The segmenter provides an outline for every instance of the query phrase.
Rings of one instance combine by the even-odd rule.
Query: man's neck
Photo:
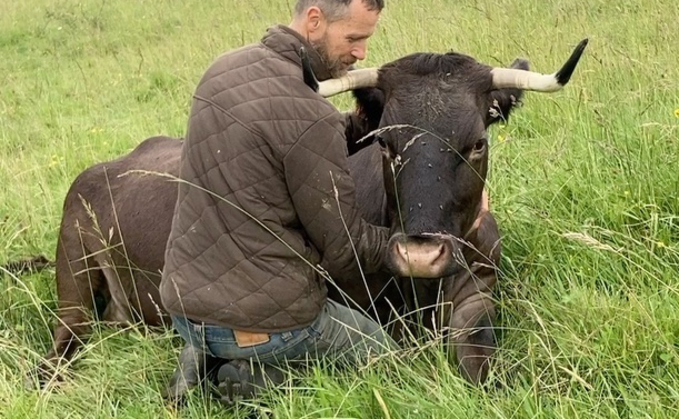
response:
[[[305,27],[304,22],[303,22],[299,19],[294,19],[289,25],[288,27],[293,30],[300,34],[303,38],[308,39],[308,34]]]

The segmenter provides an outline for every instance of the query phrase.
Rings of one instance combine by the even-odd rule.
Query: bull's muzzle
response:
[[[438,278],[453,275],[458,268],[457,257],[458,248],[451,236],[439,235],[406,235],[401,232],[391,237],[388,246],[388,264],[393,274],[402,277],[425,278]]]

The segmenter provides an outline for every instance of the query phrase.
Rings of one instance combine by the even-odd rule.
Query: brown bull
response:
[[[430,328],[456,331],[451,335],[463,375],[474,384],[486,379],[488,359],[494,351],[492,286],[496,283],[500,248],[497,224],[481,198],[488,166],[487,126],[507,117],[524,90],[555,91],[567,83],[586,44],[584,40],[559,72],[549,75],[530,72],[526,61],[516,60],[511,69],[492,68],[462,54],[412,54],[377,69],[357,70],[346,78],[317,84],[309,73],[309,83],[325,96],[356,88],[357,103],[372,125],[380,127],[373,136],[381,146],[365,148],[350,158],[351,172],[357,186],[357,200],[367,221],[392,228],[387,265],[383,274],[368,277],[365,283],[336,278],[340,291],[331,287],[330,298],[351,302],[386,323],[395,308],[403,314],[417,310],[421,321]],[[164,316],[157,290],[178,187],[168,177],[127,173],[131,171],[150,171],[178,175],[181,140],[164,137],[150,137],[125,157],[90,167],[76,178],[65,199],[56,257],[56,270],[59,304],[59,320],[54,331],[54,346],[39,369],[41,381],[47,378],[56,363],[70,360],[89,328],[89,317],[96,305],[102,320],[124,323],[142,321],[151,325],[162,325]],[[348,138],[351,147],[357,138]]]

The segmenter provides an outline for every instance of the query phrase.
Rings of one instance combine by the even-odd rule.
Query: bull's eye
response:
[[[473,151],[479,153],[477,152],[481,152],[485,149],[487,142],[487,140],[485,139],[480,139],[474,144]]]
[[[377,141],[380,146],[382,150],[382,152],[387,158],[392,159],[396,158],[398,154],[395,150],[393,144],[394,143],[389,143],[382,137],[378,135],[376,135]]]

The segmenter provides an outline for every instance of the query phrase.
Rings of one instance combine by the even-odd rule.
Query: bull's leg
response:
[[[495,316],[494,304],[488,295],[480,293],[471,296],[454,309],[452,319],[453,333],[452,337],[455,348],[459,371],[470,383],[477,385],[482,384],[487,378],[490,358],[494,354],[496,347],[496,339],[493,327]]]
[[[477,218],[472,228],[465,238],[466,244],[462,249],[467,268],[454,280],[454,285],[445,297],[445,301],[452,301],[453,312],[451,322],[459,369],[462,375],[475,385],[483,383],[487,378],[490,360],[496,349],[496,338],[493,327],[495,319],[495,305],[491,295],[493,287],[497,281],[497,265],[500,259],[501,247],[497,225],[491,213],[484,210]],[[487,200],[482,207],[487,209]]]
[[[33,386],[32,376],[36,378],[40,387],[50,380],[58,378],[57,367],[71,360],[78,349],[82,346],[84,337],[90,332],[92,316],[94,307],[100,297],[106,295],[105,284],[101,271],[90,256],[79,238],[78,228],[71,228],[67,234],[61,233],[57,246],[56,271],[58,300],[59,302],[58,317],[53,334],[53,347],[30,375],[26,384]],[[98,301],[98,305],[102,305],[102,301]]]

